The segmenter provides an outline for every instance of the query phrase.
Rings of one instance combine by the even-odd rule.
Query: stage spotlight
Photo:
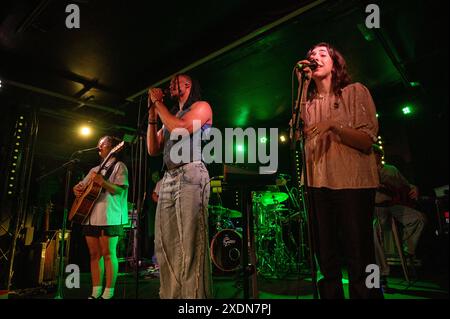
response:
[[[279,138],[280,138],[280,142],[283,143],[285,143],[287,140],[287,136],[285,134],[281,134]]]
[[[92,133],[92,129],[88,126],[82,126],[79,131],[79,132],[81,136],[86,137],[90,136]]]

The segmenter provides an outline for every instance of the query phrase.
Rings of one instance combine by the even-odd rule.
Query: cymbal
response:
[[[287,194],[283,192],[266,192],[266,193],[262,195],[261,200],[262,204],[265,205],[270,205],[277,204],[284,201],[288,199],[288,194]]]
[[[242,213],[236,210],[227,209],[227,213],[230,218],[238,218],[242,217]]]
[[[229,209],[221,206],[219,205],[208,205],[208,210],[213,214],[221,215],[225,217],[233,218],[237,218],[242,217],[242,213],[236,210]]]

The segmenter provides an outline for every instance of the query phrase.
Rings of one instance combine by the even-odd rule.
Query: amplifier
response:
[[[45,284],[56,284],[59,271],[59,265],[61,256],[61,252],[62,230],[50,230],[45,233],[46,240],[41,242],[35,246],[33,253],[33,265],[35,265],[35,270],[33,278],[34,284],[40,285]],[[69,250],[70,246],[70,230],[65,230],[64,255],[64,266],[68,263]]]

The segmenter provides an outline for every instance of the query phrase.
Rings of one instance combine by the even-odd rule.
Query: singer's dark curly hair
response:
[[[351,83],[351,78],[347,70],[346,62],[342,54],[331,45],[325,42],[322,42],[315,45],[308,51],[307,56],[308,60],[312,54],[312,51],[317,47],[321,46],[326,47],[331,58],[333,62],[332,75],[332,87],[333,93],[337,96],[341,96],[341,90],[346,86]],[[308,92],[307,96],[309,100],[313,99],[317,94],[317,88],[315,82],[312,80],[308,88]]]

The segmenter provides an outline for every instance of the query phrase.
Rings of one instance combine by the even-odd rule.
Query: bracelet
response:
[[[157,124],[157,121],[148,121],[149,126],[150,125],[153,124]]]

